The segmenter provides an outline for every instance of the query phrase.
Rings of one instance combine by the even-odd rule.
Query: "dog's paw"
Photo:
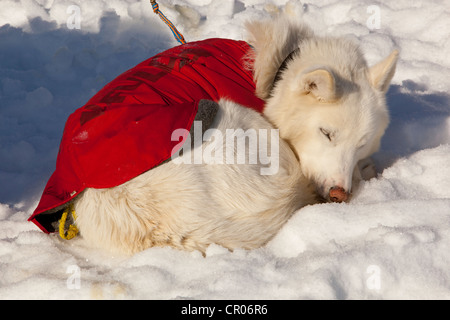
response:
[[[358,166],[362,180],[369,180],[377,176],[376,168],[374,163],[372,159],[370,157],[363,159],[358,162]]]

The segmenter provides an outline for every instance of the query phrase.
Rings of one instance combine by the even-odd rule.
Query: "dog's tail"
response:
[[[265,21],[250,21],[245,24],[248,34],[248,42],[254,49],[247,58],[247,65],[253,72],[256,85],[256,95],[262,99],[268,98],[272,89],[275,77],[279,69],[283,62],[289,54],[298,48],[303,39],[312,37],[313,33],[311,29],[303,24],[296,22],[284,15],[280,15],[276,19],[272,19]]]

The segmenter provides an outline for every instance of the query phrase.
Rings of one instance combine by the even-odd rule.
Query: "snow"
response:
[[[248,19],[260,19],[277,11],[287,3],[286,10],[310,24],[318,34],[348,35],[360,43],[369,63],[374,64],[396,47],[401,51],[397,71],[387,98],[392,119],[379,151],[374,157],[380,176],[362,184],[350,203],[313,205],[300,209],[265,247],[251,251],[241,250],[229,251],[217,245],[210,245],[204,258],[199,252],[183,252],[168,248],[152,248],[130,257],[114,256],[89,248],[80,236],[67,242],[56,235],[46,235],[26,220],[34,209],[46,182],[53,170],[64,123],[68,116],[113,78],[146,58],[177,44],[168,29],[153,12],[147,0],[2,0],[0,22],[0,299],[352,299],[450,299],[450,152],[450,6],[447,0],[420,1],[326,0],[311,1],[263,0],[160,0],[160,7],[189,41],[211,37],[244,38],[243,23]]]

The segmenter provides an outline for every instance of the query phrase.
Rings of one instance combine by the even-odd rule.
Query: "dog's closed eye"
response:
[[[332,141],[333,136],[332,132],[323,128],[320,128],[321,133],[330,141]]]

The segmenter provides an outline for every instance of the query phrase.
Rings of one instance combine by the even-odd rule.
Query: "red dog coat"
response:
[[[66,204],[86,188],[107,188],[119,185],[158,165],[171,157],[173,149],[180,141],[171,141],[171,135],[174,130],[180,128],[190,130],[198,109],[198,104],[201,99],[217,101],[224,97],[261,112],[263,108],[263,101],[254,95],[255,87],[251,71],[244,68],[242,59],[251,48],[246,42],[220,39],[209,39],[203,41],[193,42],[175,47],[148,59],[122,74],[108,84],[94,96],[83,106],[70,115],[66,123],[56,163],[56,169],[47,183],[37,208],[29,219],[46,233],[55,231],[51,223],[58,219],[62,210]]]

